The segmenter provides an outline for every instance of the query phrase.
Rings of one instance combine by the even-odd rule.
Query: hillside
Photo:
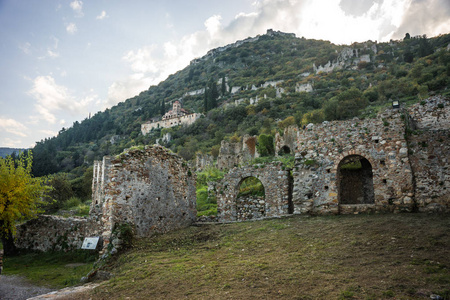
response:
[[[14,153],[17,155],[18,154],[21,152],[25,151],[27,149],[11,148],[2,147],[1,149],[0,147],[0,157],[4,157],[3,158]]]
[[[101,159],[104,155],[117,154],[133,145],[152,144],[165,133],[170,132],[173,139],[164,145],[188,160],[192,160],[198,151],[217,156],[221,139],[238,138],[245,134],[258,135],[263,133],[271,135],[293,121],[299,126],[312,122],[373,116],[380,107],[390,105],[392,100],[398,100],[402,103],[418,102],[422,98],[434,93],[449,94],[450,56],[448,49],[450,34],[429,38],[424,36],[383,43],[369,41],[350,45],[335,45],[326,41],[298,38],[291,34],[269,31],[269,33],[212,50],[203,57],[192,61],[189,66],[170,76],[166,80],[115,106],[60,131],[58,136],[38,142],[34,150],[34,174],[38,176],[60,172],[72,172],[74,177],[82,176],[96,159]],[[147,136],[141,135],[140,127],[142,123],[162,116],[175,100],[180,100],[185,108],[194,112],[202,112],[205,116],[191,126],[155,130]],[[292,116],[283,124],[278,122]]]

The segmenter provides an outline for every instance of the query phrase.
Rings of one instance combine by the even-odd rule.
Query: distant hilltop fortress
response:
[[[143,135],[148,134],[152,129],[157,128],[168,128],[180,125],[190,125],[200,118],[202,114],[198,113],[190,113],[186,110],[181,107],[181,104],[178,100],[173,103],[173,108],[166,113],[162,118],[162,120],[154,122],[152,121],[147,122],[141,125],[141,131]]]

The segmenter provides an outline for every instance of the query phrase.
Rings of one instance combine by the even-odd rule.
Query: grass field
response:
[[[134,248],[119,257],[109,268],[115,277],[84,297],[98,299],[327,299],[430,299],[430,295],[437,294],[448,300],[450,295],[450,215],[403,214],[387,215],[371,215],[312,217],[297,217],[221,225],[195,227],[135,242]]]
[[[444,299],[450,299],[450,215],[404,214],[388,214],[384,215],[357,215],[316,217],[296,216],[289,218],[219,225],[209,225],[188,228],[163,235],[135,241],[133,247],[111,262],[106,268],[115,276],[89,293],[77,295],[75,299],[429,299],[432,294],[440,295]]]

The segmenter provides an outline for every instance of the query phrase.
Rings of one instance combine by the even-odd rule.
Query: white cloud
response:
[[[23,51],[26,54],[31,54],[31,44],[28,42],[24,43],[26,44],[19,45],[19,49]]]
[[[122,59],[131,64],[131,69],[135,72],[139,73],[154,72],[159,71],[156,65],[156,61],[151,57],[153,57],[152,53],[156,50],[157,46],[155,45],[149,45],[151,46],[146,46],[139,49],[135,51],[131,50]]]
[[[39,132],[44,134],[49,137],[57,136],[58,132],[51,130],[39,130]]]
[[[425,34],[429,36],[434,36],[450,32],[450,2],[447,0],[430,0],[426,1],[414,0],[410,0],[407,5],[398,26],[393,34],[393,38],[398,39],[403,38],[407,32],[412,36],[421,35]]]
[[[22,140],[8,138],[4,138],[1,142],[1,145],[5,147],[16,148],[22,148],[23,142],[22,144]],[[30,148],[34,146],[34,145],[30,147]]]
[[[50,49],[47,50],[47,55],[52,58],[54,58],[59,57],[59,53],[57,52],[55,52]]]
[[[52,76],[38,76],[33,81],[33,88],[27,93],[37,100],[36,101],[35,108],[39,116],[35,116],[31,119],[35,122],[40,120],[44,120],[51,124],[55,124],[57,120],[56,112],[60,112],[69,113],[73,115],[80,114],[87,114],[88,107],[95,99],[96,95],[89,95],[82,99],[77,99],[73,96],[71,94],[67,87],[57,84]]]
[[[348,14],[348,5],[345,12],[340,4],[342,0],[258,0],[253,3],[254,11],[246,13],[241,12],[228,24],[222,24],[222,16],[214,15],[205,20],[204,29],[184,36],[177,40],[168,41],[161,45],[154,44],[131,50],[123,56],[123,60],[129,64],[131,71],[135,73],[124,80],[116,82],[110,86],[108,93],[109,103],[113,104],[131,97],[148,88],[150,84],[156,84],[165,79],[169,75],[185,67],[192,59],[205,55],[208,50],[231,43],[248,37],[266,33],[266,29],[271,29],[295,33],[298,37],[303,36],[307,38],[318,38],[341,44],[347,44],[369,40],[387,41],[393,37],[395,30],[403,24],[409,7],[412,1],[421,7],[423,13],[427,13],[425,1],[415,0],[401,0],[367,1],[363,7],[359,7],[354,13]],[[449,5],[442,5],[446,0],[430,0],[437,9],[439,2],[443,11]],[[450,24],[450,17],[443,21],[439,24]],[[441,20],[450,14],[441,12]],[[435,27],[442,31],[442,27],[429,21]]]
[[[27,127],[21,123],[13,119],[9,118],[4,118],[0,117],[0,130],[5,131],[22,137],[26,137],[27,136],[26,132],[29,131]]]
[[[74,1],[70,3],[70,7],[72,8],[75,13],[77,17],[83,17],[84,15],[83,11],[82,10],[83,6],[83,2],[79,0],[74,0]]]
[[[144,90],[148,89],[151,85],[157,83],[162,80],[156,79],[157,80],[148,77],[144,77],[143,74],[136,73],[123,80],[117,81],[112,84],[108,89],[108,100],[104,102],[99,103],[103,109],[110,107],[129,98],[138,94]]]
[[[103,10],[96,18],[98,20],[102,20],[108,17],[109,16],[105,13],[107,12]]]
[[[221,21],[222,17],[219,15],[213,15],[213,16],[207,19],[204,24],[206,28],[206,31],[211,35],[209,36],[214,36],[220,31],[221,27]]]
[[[69,34],[73,34],[77,32],[77,27],[75,23],[70,23],[66,26],[66,30]]]

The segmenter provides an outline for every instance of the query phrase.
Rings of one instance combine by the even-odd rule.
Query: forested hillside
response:
[[[6,156],[14,154],[15,155],[19,154],[19,153],[24,151],[26,149],[12,148],[2,147],[4,148],[0,148],[0,157],[6,157]]]
[[[425,36],[411,37],[407,33],[404,40],[381,43],[370,41],[348,45],[334,45],[327,41],[298,38],[293,35],[272,31],[263,35],[210,51],[206,56],[192,61],[190,65],[169,77],[158,85],[154,86],[136,96],[80,122],[76,122],[69,128],[62,128],[58,136],[38,142],[33,150],[34,158],[33,172],[35,177],[60,172],[70,172],[70,180],[88,180],[91,164],[105,155],[118,154],[126,148],[141,144],[152,144],[165,133],[170,132],[173,139],[164,145],[188,160],[193,159],[197,151],[217,156],[221,139],[237,139],[245,134],[257,135],[264,134],[273,136],[276,131],[294,123],[301,126],[311,122],[373,116],[381,107],[389,105],[393,99],[402,102],[415,102],[434,93],[449,95],[450,59],[450,34],[429,38]],[[151,119],[160,117],[171,108],[171,103],[179,99],[185,108],[193,112],[201,112],[205,115],[192,126],[153,130],[148,136],[143,136],[140,131],[141,124]]]

